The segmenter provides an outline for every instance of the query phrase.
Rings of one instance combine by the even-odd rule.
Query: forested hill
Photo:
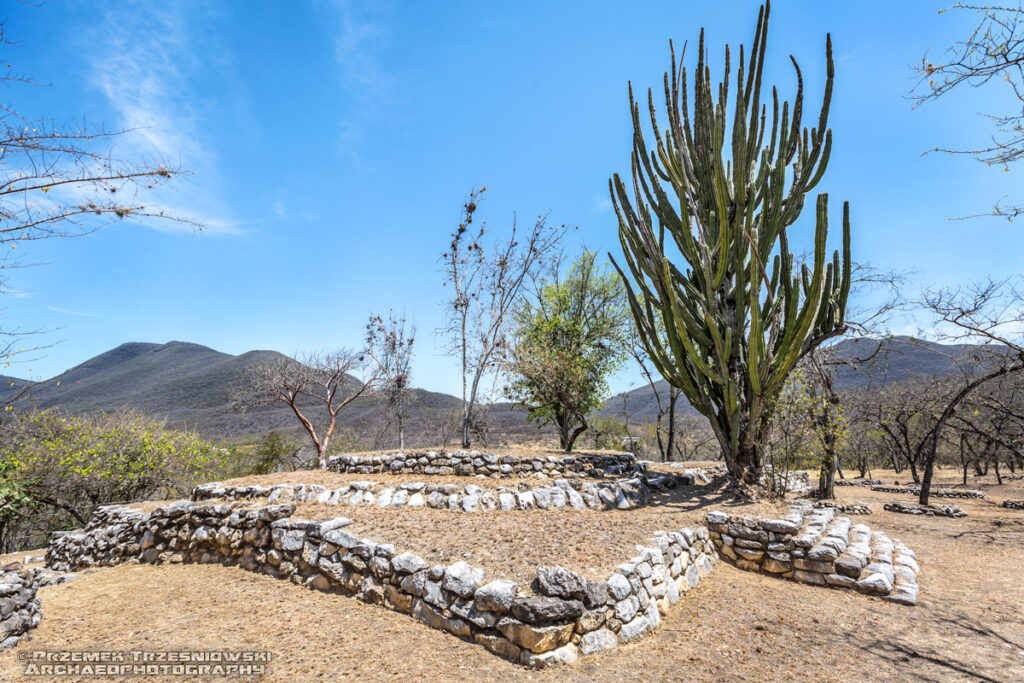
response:
[[[901,381],[917,376],[938,377],[958,371],[957,360],[966,360],[975,356],[981,347],[974,345],[945,345],[904,336],[898,336],[887,340],[863,339],[843,340],[835,344],[830,350],[836,360],[841,361],[836,367],[836,386],[840,391],[850,389]],[[620,417],[624,414],[623,398],[626,404],[625,410],[636,420],[650,420],[655,418],[658,410],[655,394],[647,384],[615,396],[607,401],[602,411],[603,415]],[[656,385],[664,400],[668,392],[668,383],[661,379]],[[677,405],[677,410],[696,413],[682,397]]]

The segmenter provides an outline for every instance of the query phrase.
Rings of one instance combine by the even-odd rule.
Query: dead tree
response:
[[[405,315],[396,316],[395,311],[390,311],[386,320],[380,315],[372,315],[367,325],[366,343],[368,349],[367,353],[378,365],[383,381],[383,385],[378,393],[379,398],[385,403],[388,414],[388,422],[396,426],[399,448],[405,449],[405,422],[408,400],[411,393],[411,363],[416,332],[415,324],[407,328]]]
[[[480,221],[478,229],[472,225],[485,187],[471,190],[462,210],[462,219],[441,259],[445,286],[450,288],[450,297],[445,301],[446,325],[442,332],[447,339],[447,352],[458,357],[462,376],[462,448],[470,447],[474,410],[483,378],[496,369],[507,347],[507,318],[519,299],[525,282],[554,255],[568,227],[547,225],[545,216],[539,216],[529,233],[520,234],[515,217],[508,240],[489,244],[485,241],[486,225]]]
[[[367,396],[381,384],[383,378],[376,363],[363,353],[346,350],[309,354],[297,359],[284,356],[250,367],[240,388],[236,389],[236,406],[242,409],[246,407],[282,403],[289,407],[309,436],[317,453],[319,468],[326,471],[326,454],[337,425],[338,414],[343,408],[361,397]]]

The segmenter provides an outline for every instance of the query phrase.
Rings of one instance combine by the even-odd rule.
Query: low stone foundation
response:
[[[652,488],[667,489],[693,482],[688,476],[658,475],[646,479],[639,477],[611,482],[596,482],[572,479],[558,479],[549,486],[537,486],[522,482],[516,487],[483,488],[475,484],[462,485],[413,482],[396,485],[387,485],[372,481],[357,481],[337,489],[328,489],[320,485],[284,484],[269,486],[226,486],[217,482],[196,486],[191,493],[192,500],[224,499],[235,500],[266,498],[268,502],[312,502],[331,505],[376,505],[380,507],[401,507],[443,509],[471,512],[479,511],[549,509],[601,510],[632,509],[646,504],[650,498]]]
[[[626,474],[642,467],[633,455],[628,453],[603,455],[588,454],[570,455],[563,457],[518,456],[483,453],[476,451],[457,450],[452,452],[421,451],[393,453],[375,456],[343,455],[329,458],[327,464],[330,471],[345,473],[369,474],[382,473],[500,477],[556,476],[575,477],[589,474]]]
[[[695,482],[701,484],[707,484],[716,478],[726,476],[728,471],[724,464],[719,464],[706,467],[693,467],[691,462],[684,462],[668,461],[664,462],[648,461],[639,461],[642,465],[648,468],[653,465],[683,470],[683,474],[687,476],[693,477]]]
[[[849,589],[904,604],[916,604],[918,591],[917,576],[919,570],[914,553],[900,542],[862,524],[852,524],[848,517],[837,515],[834,508],[814,508],[810,503],[798,502],[789,506],[787,514],[780,519],[757,519],[729,515],[720,511],[708,512],[707,520],[711,538],[721,556],[742,569],[764,572],[808,584]]]
[[[1001,505],[1003,508],[1016,509],[1024,509],[1024,501],[1004,500]]]
[[[36,595],[39,588],[68,580],[74,576],[39,568],[7,570],[0,575],[0,649],[11,648],[27,636],[28,632],[37,626],[41,618],[41,603]]]
[[[869,505],[863,502],[850,502],[842,503],[831,501],[818,501],[814,503],[815,507],[824,508],[831,508],[835,510],[839,513],[850,515],[871,515],[872,513]]]
[[[929,495],[933,497],[946,498],[979,499],[983,499],[987,498],[987,494],[979,490],[961,489],[932,489]],[[916,485],[906,486],[896,486],[877,485],[869,487],[873,491],[892,493],[902,493],[906,494],[919,495],[921,491],[921,487]]]
[[[915,504],[903,503],[896,501],[884,504],[884,509],[888,511],[905,514],[932,516],[944,516],[956,518],[966,517],[967,513],[961,508],[954,505],[922,506]]]
[[[883,484],[881,479],[859,478],[853,479],[838,479],[834,480],[834,486],[854,486],[869,487]]]
[[[649,547],[637,547],[638,554],[618,567],[607,581],[589,581],[563,567],[538,567],[530,591],[502,578],[484,583],[484,570],[462,562],[433,566],[412,553],[398,553],[394,545],[354,536],[343,529],[352,521],[342,517],[318,522],[290,518],[296,509],[290,502],[251,508],[241,501],[213,505],[190,501],[179,501],[146,514],[120,505],[100,508],[83,530],[54,534],[45,558],[50,567],[65,570],[135,561],[151,563],[223,563],[274,576],[318,590],[343,593],[408,614],[430,626],[472,640],[499,655],[534,668],[575,661],[578,656],[596,653],[636,639],[657,627],[669,608],[711,571],[718,559],[707,528],[685,528],[675,532],[657,532]]]

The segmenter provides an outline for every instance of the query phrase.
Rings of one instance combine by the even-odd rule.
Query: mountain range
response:
[[[193,343],[174,341],[163,344],[131,342],[94,357],[57,377],[38,383],[17,403],[21,406],[39,409],[58,409],[76,414],[131,408],[175,426],[191,428],[206,438],[221,442],[253,440],[272,430],[295,434],[298,422],[286,406],[278,404],[239,411],[233,407],[234,392],[252,366],[281,357],[274,351],[252,351],[235,356]],[[969,345],[942,345],[901,336],[882,342],[866,339],[840,341],[831,348],[834,357],[844,360],[872,358],[858,367],[837,365],[837,389],[863,387],[871,382],[899,381],[916,375],[940,376],[957,370],[956,361],[977,349]],[[418,442],[438,443],[445,427],[460,410],[460,399],[447,394],[414,388],[409,403],[407,433]],[[601,414],[622,417],[624,400],[632,420],[645,421],[657,416],[657,401],[650,385],[645,385],[607,400]],[[361,399],[346,407],[339,415],[341,429],[365,441],[367,434],[380,429],[380,405],[373,399]],[[527,424],[524,412],[507,403],[490,406],[488,417],[491,431],[503,438],[535,438],[538,426]],[[0,404],[26,387],[27,380],[0,376]],[[654,386],[666,396],[667,384],[662,379]],[[678,410],[695,412],[684,404]]]

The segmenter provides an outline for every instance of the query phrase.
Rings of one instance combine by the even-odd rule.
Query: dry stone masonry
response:
[[[987,496],[983,491],[964,489],[934,489],[930,491],[930,496],[944,498],[981,499],[987,498]],[[894,486],[876,485],[869,488],[873,491],[892,493],[902,493],[915,495],[919,495],[921,491],[921,487],[916,485],[904,486]]]
[[[430,626],[472,640],[499,655],[534,668],[575,661],[580,654],[589,655],[638,638],[656,628],[672,605],[711,572],[718,559],[709,531],[703,527],[656,533],[649,547],[638,546],[636,555],[616,568],[607,581],[590,581],[563,567],[539,567],[530,588],[502,579],[484,582],[485,572],[462,561],[449,565],[432,565],[415,554],[397,551],[394,545],[356,536],[344,530],[352,521],[343,517],[320,521],[292,519],[296,505],[282,502],[255,508],[240,500],[212,505],[200,501],[179,501],[146,513],[123,506],[100,507],[84,529],[53,535],[45,558],[50,567],[64,571],[136,561],[151,563],[223,563],[266,574],[319,590],[343,593],[408,614]]]
[[[904,503],[896,501],[884,504],[884,509],[888,511],[905,514],[932,516],[944,516],[956,518],[962,517],[966,517],[967,513],[961,508],[955,505],[931,505],[925,506],[909,503]]]
[[[849,589],[904,604],[916,604],[918,592],[917,576],[919,571],[914,552],[901,543],[878,531],[873,532],[865,524],[853,524],[849,517],[837,515],[835,508],[814,506],[806,502],[796,502],[788,507],[787,513],[779,519],[756,519],[731,515],[720,511],[709,512],[706,516],[711,538],[721,556],[742,569],[764,572],[808,584]]]
[[[861,501],[842,503],[831,501],[819,501],[815,503],[815,507],[826,507],[835,509],[839,513],[850,515],[870,515],[872,512],[869,505]]]
[[[342,455],[328,459],[328,470],[341,473],[373,474],[378,473],[477,476],[497,478],[534,476],[541,477],[575,477],[587,475],[628,474],[644,468],[632,454],[581,454],[563,457],[520,456],[492,454],[473,451],[458,450],[451,452],[421,451],[392,453],[374,456]]]
[[[882,484],[882,480],[878,479],[860,478],[845,480],[847,479],[842,479],[834,480],[834,486],[853,486],[870,487]]]
[[[37,626],[41,618],[41,607],[37,592],[41,587],[66,581],[74,576],[41,568],[19,568],[0,573],[0,649],[6,649],[14,646],[23,638],[27,638],[28,632]]]
[[[630,479],[597,482],[574,479],[558,479],[548,486],[531,485],[524,482],[512,487],[483,488],[475,484],[460,485],[413,482],[394,485],[382,485],[373,481],[356,481],[335,490],[314,484],[282,484],[270,486],[228,486],[215,482],[195,487],[191,494],[193,500],[225,499],[232,500],[266,498],[268,502],[312,502],[330,505],[340,505],[445,509],[469,512],[501,510],[562,509],[620,510],[631,509],[644,505],[649,501],[652,489],[673,488],[692,479],[657,474],[646,479],[638,476]]]
[[[1004,500],[1001,506],[1005,508],[1014,509],[1024,509],[1024,501]]]

